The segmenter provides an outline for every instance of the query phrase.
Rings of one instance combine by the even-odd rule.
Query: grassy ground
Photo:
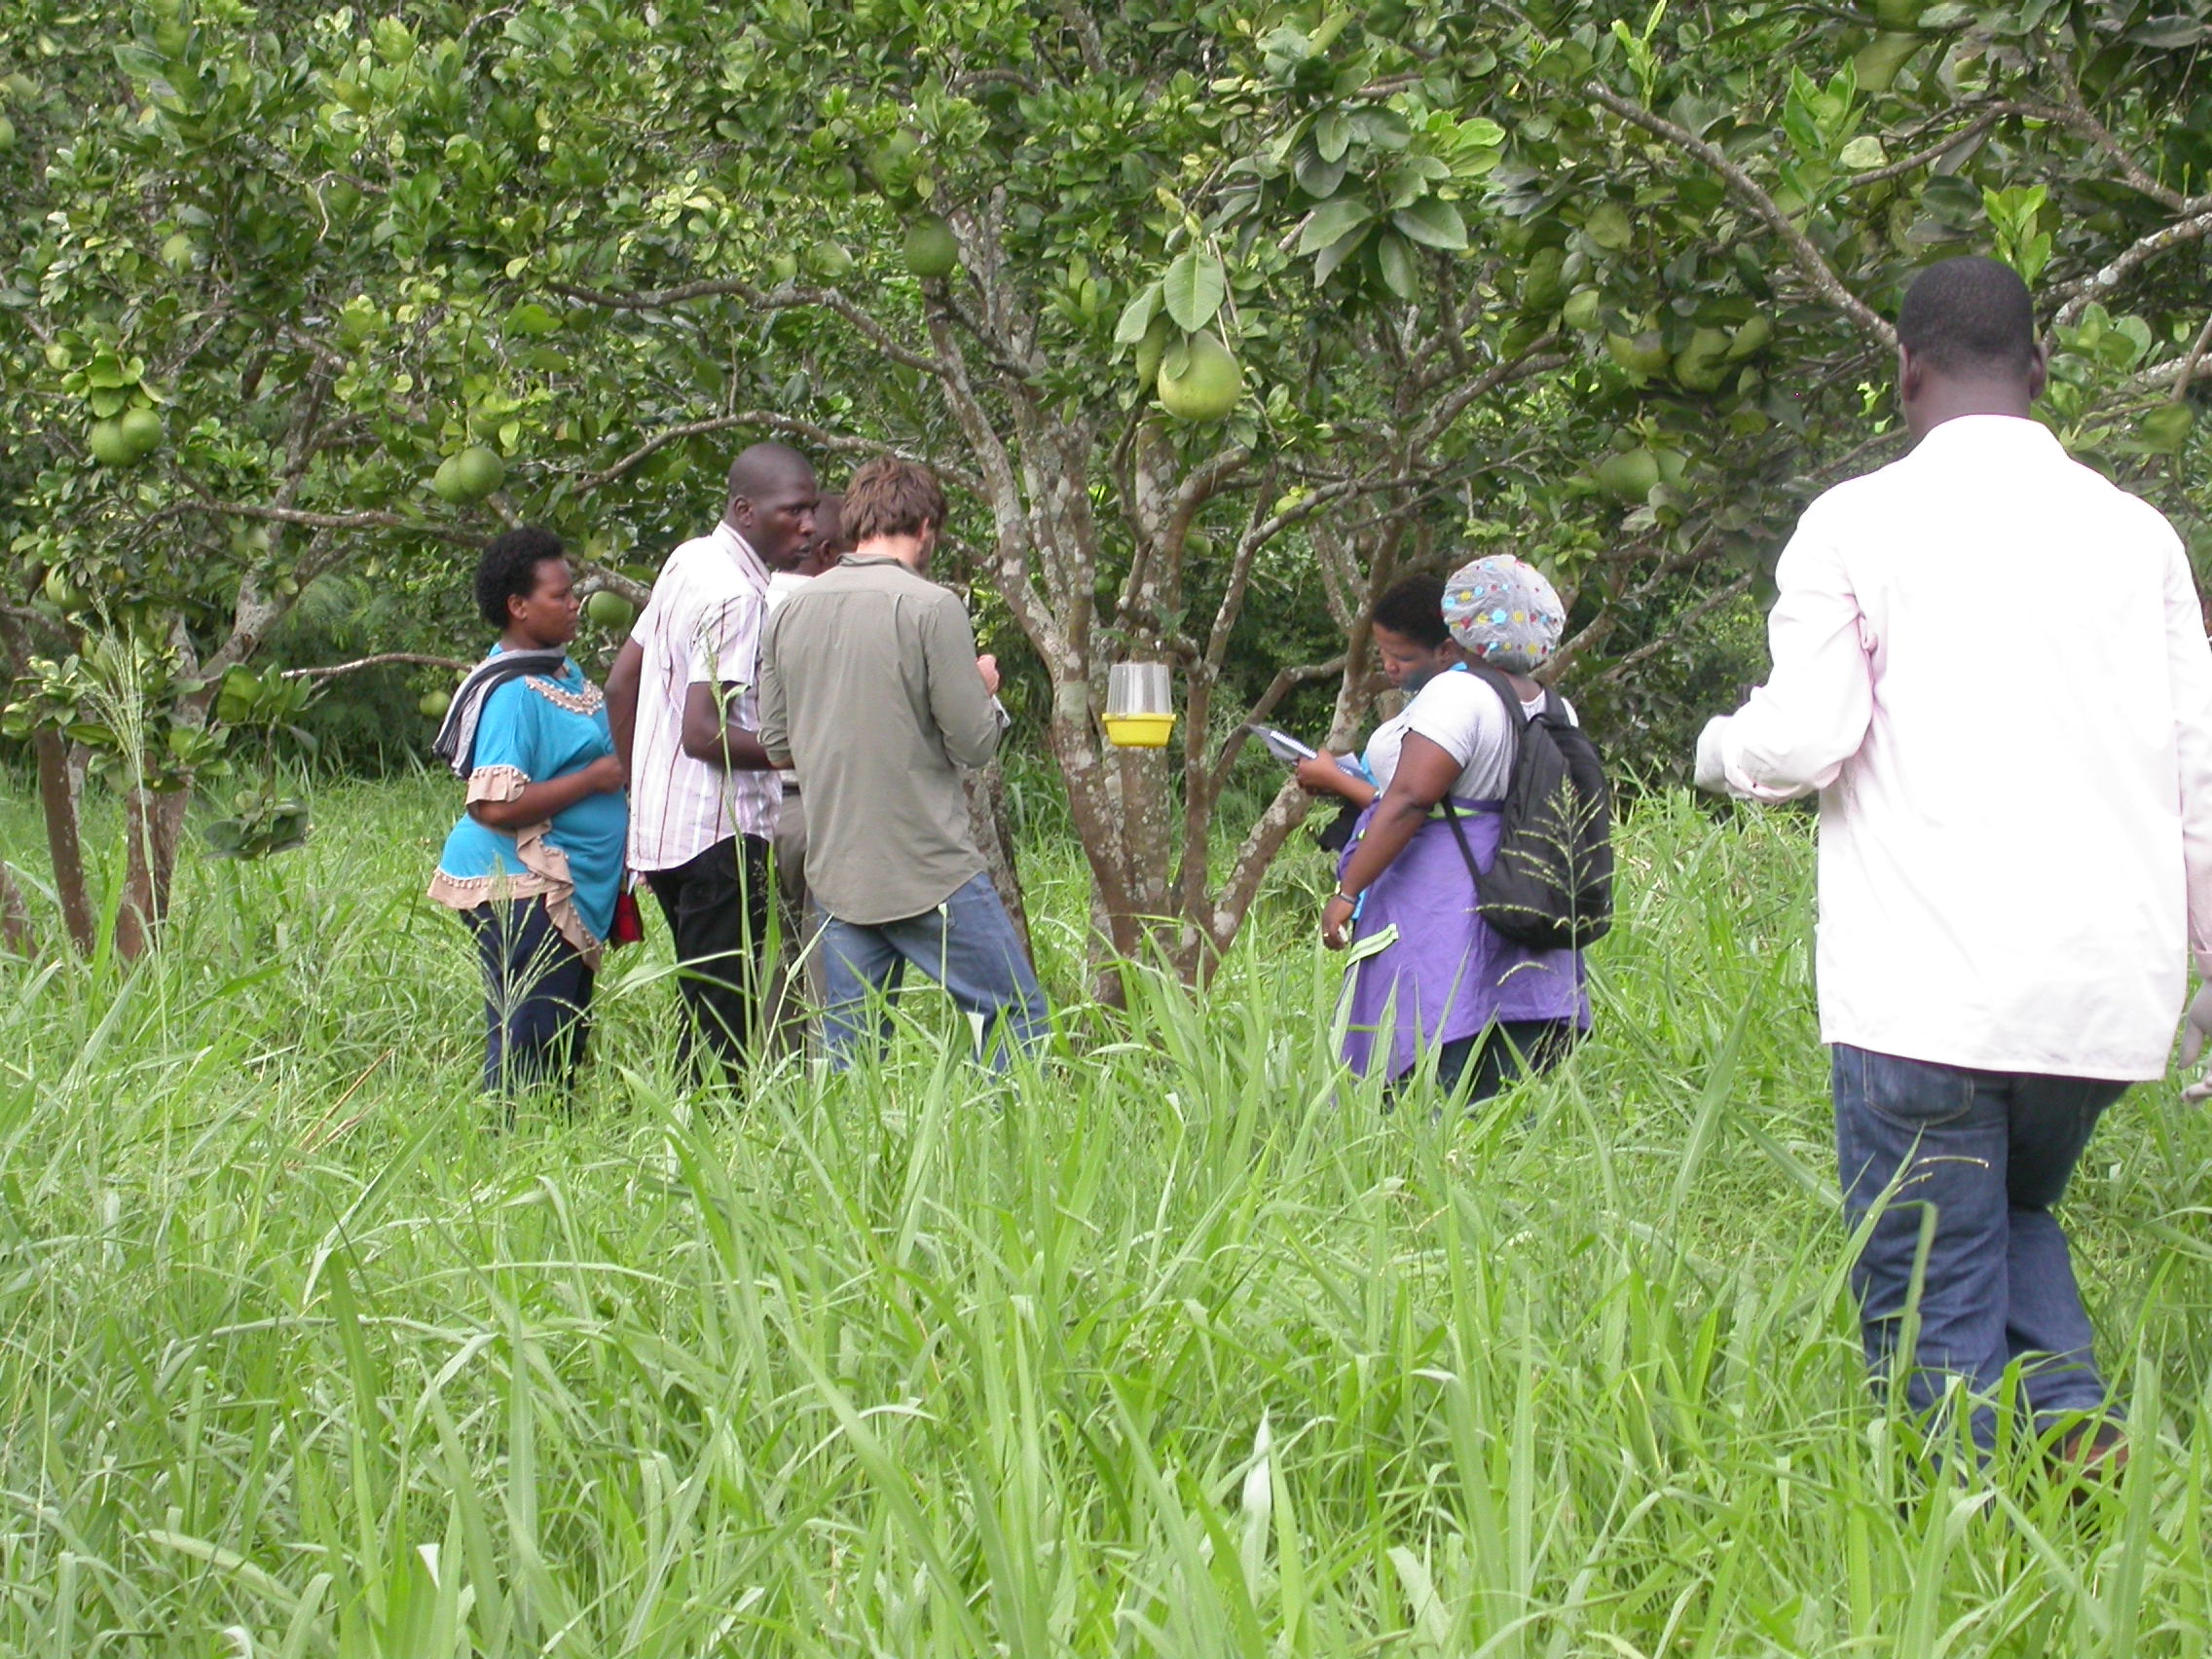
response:
[[[2137,1090],[2099,1133],[2069,1207],[2105,1354],[2136,1414],[2136,1459],[2124,1484],[2077,1509],[2023,1462],[1932,1487],[1862,1385],[1847,1304],[1808,966],[1809,837],[1789,816],[1714,825],[1677,798],[1647,805],[1628,833],[1624,921],[1597,955],[1601,1033],[1565,1071],[1468,1123],[1379,1108],[1336,1072],[1326,1040],[1334,972],[1309,940],[1320,863],[1294,859],[1224,978],[1205,999],[1146,979],[1124,1025],[1077,1010],[1088,1051],[997,1091],[946,1056],[949,1022],[930,1000],[884,1069],[837,1082],[768,1070],[742,1108],[685,1098],[667,1068],[669,986],[648,955],[612,968],[595,1069],[579,1110],[495,1128],[474,1101],[478,1012],[471,960],[456,927],[419,896],[452,795],[428,782],[321,790],[312,847],[262,866],[191,866],[170,951],[148,968],[0,966],[0,1649],[11,1654],[2201,1654],[2212,1641],[2205,1502],[2212,1486],[2212,1230],[2203,1207],[2212,1128],[2161,1089]],[[1076,864],[1047,847],[1030,867],[1046,969],[1064,1004],[1080,981]],[[0,810],[0,846],[35,866],[28,810]]]

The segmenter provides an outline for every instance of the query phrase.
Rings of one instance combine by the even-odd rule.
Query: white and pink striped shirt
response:
[[[770,572],[739,532],[722,522],[708,535],[683,542],[670,555],[631,636],[644,652],[634,738],[628,853],[630,867],[643,871],[675,868],[736,833],[772,837],[781,804],[782,783],[775,771],[725,770],[683,754],[682,732],[687,689],[693,683],[728,683],[739,687],[733,707],[737,724],[752,730],[757,723],[756,661]]]

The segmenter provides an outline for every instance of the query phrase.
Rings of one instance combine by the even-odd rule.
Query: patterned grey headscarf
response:
[[[1517,556],[1498,554],[1476,559],[1456,571],[1445,585],[1443,617],[1451,633],[1472,660],[1509,672],[1531,675],[1547,661],[1559,644],[1565,626],[1565,608],[1555,589],[1542,573]]]

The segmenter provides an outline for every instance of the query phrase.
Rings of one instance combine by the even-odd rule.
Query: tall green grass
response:
[[[1125,1016],[1073,1007],[1079,1051],[998,1086],[960,1063],[949,1013],[924,996],[886,1064],[837,1081],[781,1062],[740,1102],[688,1095],[670,1069],[670,984],[650,952],[613,962],[584,1097],[504,1127],[476,1101],[478,993],[461,931],[418,895],[454,802],[423,782],[321,790],[313,844],[261,867],[190,866],[169,949],[152,964],[0,968],[0,1650],[13,1654],[620,1654],[2198,1655],[2212,1645],[2205,1501],[2212,1485],[2212,1233],[2203,1204],[2212,1130],[2163,1090],[2138,1089],[2098,1135],[2068,1208],[2104,1351],[2135,1413],[2135,1458],[2124,1481],[2077,1508],[2028,1460],[1934,1479],[1862,1380],[1848,1302],[1808,962],[1810,836],[1790,816],[1714,823],[1679,797],[1646,803],[1627,832],[1622,924],[1596,954],[1600,1031],[1564,1071],[1465,1121],[1380,1103],[1339,1072],[1327,1040],[1337,970],[1312,944],[1320,860],[1286,860],[1249,935],[1206,995],[1141,974]],[[1051,844],[1028,867],[1045,973],[1065,1006],[1083,982],[1077,861]],[[30,863],[28,817],[9,809],[6,851]]]

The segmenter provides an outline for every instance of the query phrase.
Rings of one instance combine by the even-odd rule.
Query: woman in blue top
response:
[[[595,973],[616,905],[627,832],[626,774],[614,751],[602,693],[562,651],[576,630],[579,608],[561,539],[544,530],[523,528],[499,535],[484,550],[473,586],[486,621],[502,630],[491,653],[457,692],[436,746],[467,785],[464,813],[447,838],[428,893],[461,913],[477,937],[487,984],[486,1090],[498,1094],[571,1082],[584,1046]]]

